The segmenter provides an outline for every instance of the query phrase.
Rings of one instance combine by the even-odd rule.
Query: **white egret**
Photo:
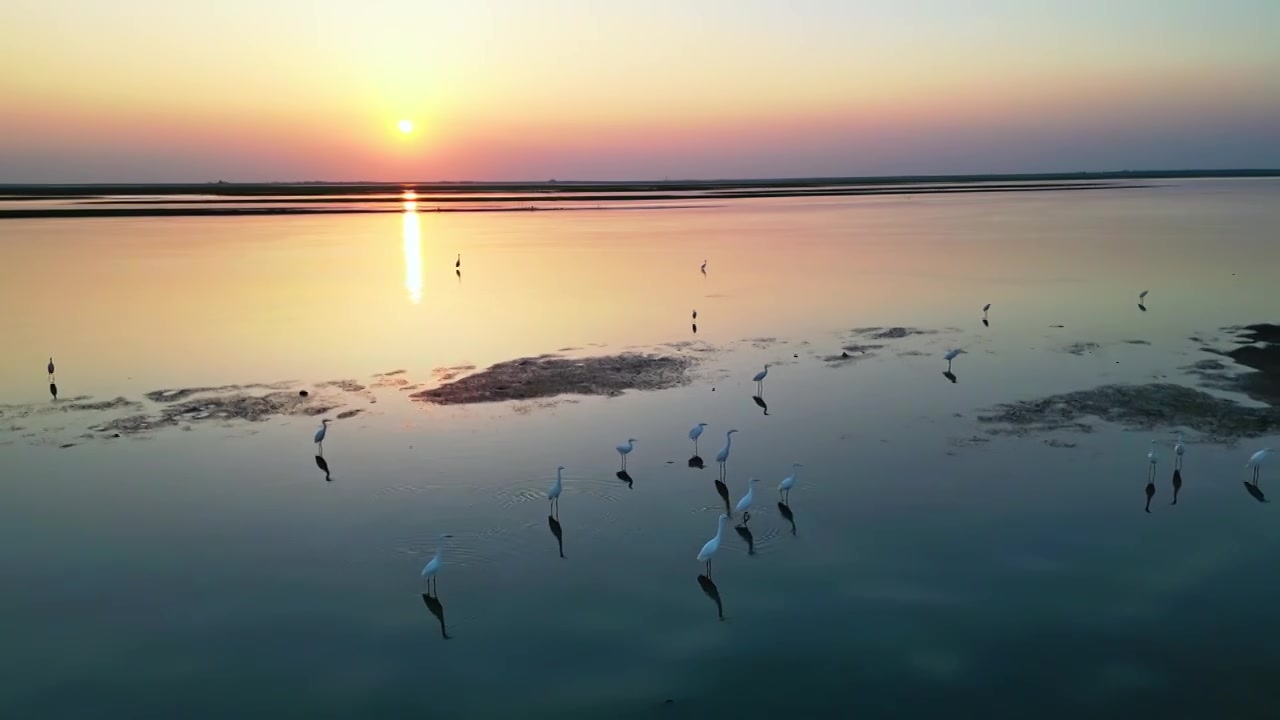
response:
[[[735,429],[732,429],[726,432],[726,443],[717,454],[715,459],[721,466],[721,474],[724,475],[724,466],[729,456],[731,448],[731,435],[739,431]]]
[[[795,484],[797,477],[797,469],[804,466],[797,462],[792,464],[792,471],[790,475],[782,480],[778,487],[780,498],[785,502],[789,496],[789,492]]]
[[[1158,460],[1158,456],[1156,452],[1156,441],[1152,440],[1150,443],[1150,448],[1147,457],[1149,464],[1149,475],[1154,477],[1155,470]]]
[[[329,419],[323,419],[321,428],[314,434],[314,443],[321,446],[327,434],[327,425],[332,421]]]
[[[433,558],[425,565],[421,573],[422,577],[426,578],[428,585],[428,591],[431,587],[431,582],[436,576],[442,564],[442,556],[444,545],[443,541],[452,537],[450,534],[443,534],[438,537],[441,544]]]
[[[718,519],[718,528],[715,536],[705,544],[695,559],[706,563],[706,577],[710,577],[711,560],[718,550],[720,545],[725,524],[728,519],[728,515],[721,513]]]
[[[753,379],[757,384],[757,396],[762,395],[763,382],[767,375],[770,365],[766,363],[761,371],[754,376]]]
[[[48,375],[52,376],[55,372],[55,367],[54,362],[52,357],[50,357],[47,367]]]
[[[637,440],[634,438],[628,438],[627,442],[624,444],[616,446],[616,450],[620,454],[622,469],[625,470],[627,457],[630,452],[634,449],[634,444]]]
[[[689,431],[688,436],[694,443],[695,447],[695,457],[697,454],[697,441],[707,425],[705,422],[700,422]]]
[[[743,513],[743,523],[748,522],[750,517],[749,510],[754,498],[754,490],[755,484],[759,482],[759,478],[749,478],[748,483],[748,488],[746,493],[739,501],[736,506],[736,510]]]
[[[560,497],[562,490],[562,471],[566,468],[560,465],[557,469],[557,477],[555,482],[551,487],[548,492],[549,501],[558,506],[558,498]]]
[[[1180,467],[1185,451],[1184,438],[1182,433],[1179,433],[1177,442],[1175,445],[1174,450],[1176,457],[1175,463]]]
[[[952,349],[945,354],[944,358],[948,363],[948,370],[950,370],[952,361],[959,355],[962,351],[958,349]]]
[[[1260,473],[1260,467],[1265,460],[1276,451],[1272,448],[1266,448],[1253,454],[1246,465],[1246,469],[1253,468],[1252,478],[1255,485],[1258,481]]]

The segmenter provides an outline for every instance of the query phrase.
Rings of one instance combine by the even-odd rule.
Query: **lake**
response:
[[[1135,187],[1092,190],[638,201],[565,212],[435,212],[419,198],[392,198],[395,212],[233,217],[83,217],[0,219],[0,479],[0,634],[0,709],[6,717],[616,717],[1274,717],[1280,521],[1243,486],[1250,452],[1280,443],[1269,429],[1234,437],[1192,423],[1084,421],[1086,427],[1013,426],[984,420],[997,406],[1111,385],[1182,385],[1256,410],[1260,400],[1207,382],[1193,367],[1237,346],[1230,327],[1276,321],[1280,179],[1159,180]],[[414,395],[509,360],[555,354],[581,359],[626,352],[683,358],[689,369],[666,389],[443,406]],[[735,511],[707,578],[696,556],[724,512],[713,455],[737,428],[725,475],[732,504],[757,476],[748,538]],[[273,397],[270,403],[210,406],[166,414],[179,389],[196,398]],[[1182,490],[1172,506],[1173,441],[1186,432]],[[420,572],[450,533],[430,603]],[[1157,441],[1155,495],[1144,513],[1150,441]],[[558,519],[550,519],[547,490],[565,465]],[[691,467],[690,426],[709,423],[697,446],[706,468]],[[784,506],[776,489],[795,461],[804,464]],[[331,418],[320,465],[312,439],[321,418]],[[615,445],[636,437],[624,482]],[[57,399],[44,366],[53,355]],[[1280,469],[1263,467],[1261,492]],[[762,393],[751,379],[768,362]]]

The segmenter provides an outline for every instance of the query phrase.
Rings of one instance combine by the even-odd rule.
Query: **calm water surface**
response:
[[[1280,181],[1181,181],[1128,191],[699,202],[697,208],[521,213],[428,213],[303,217],[12,220],[0,223],[0,404],[47,407],[46,357],[55,355],[60,394],[106,399],[168,388],[293,380],[303,385],[405,369],[405,379],[433,384],[433,369],[563,351],[575,355],[657,349],[702,357],[687,388],[614,397],[437,408],[385,387],[349,401],[365,413],[333,424],[324,448],[332,483],[313,461],[314,418],[207,424],[116,439],[82,438],[74,417],[53,413],[0,423],[0,633],[0,711],[11,717],[836,717],[1276,717],[1280,521],[1241,490],[1246,456],[1276,437],[1229,447],[1191,441],[1178,506],[1169,506],[1170,430],[992,438],[975,418],[993,404],[1117,382],[1195,382],[1184,370],[1222,326],[1276,320]],[[759,476],[751,542],[729,528],[712,569],[719,610],[694,558],[723,511],[713,468],[689,469],[689,426],[711,423],[698,448],[709,462],[729,428],[738,428],[727,476],[733,502]],[[869,358],[834,367],[822,362],[867,326],[908,326],[937,332],[887,342]],[[445,630],[423,601],[420,573],[442,531],[453,534],[438,581]],[[1142,513],[1148,440],[1165,444],[1152,515]],[[567,467],[559,519],[562,553],[544,495],[561,463]],[[795,460],[804,466],[784,518],[774,488]],[[638,437],[623,483],[613,445]],[[767,361],[764,415],[749,378]],[[950,383],[940,354],[964,347]],[[1091,353],[1063,352],[1075,342],[1098,343]]]

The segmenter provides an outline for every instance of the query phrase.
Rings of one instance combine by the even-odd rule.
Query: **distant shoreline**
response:
[[[687,208],[740,199],[914,195],[1115,190],[1148,187],[1143,181],[1187,179],[1280,177],[1280,170],[1090,173],[1042,175],[991,175],[875,178],[633,182],[454,183],[285,183],[243,184],[223,183],[148,185],[0,185],[0,219],[365,214],[404,212],[405,192],[415,192],[418,212],[504,212]],[[48,206],[29,206],[44,201]]]
[[[177,195],[194,194],[224,196],[293,194],[298,195],[374,194],[409,190],[432,193],[657,192],[809,188],[823,186],[861,186],[998,183],[1109,181],[1216,178],[1257,178],[1280,177],[1280,169],[1231,169],[1223,170],[1132,171],[1020,174],[930,175],[764,179],[744,180],[581,181],[505,182],[472,181],[336,182],[280,182],[238,183],[232,182],[117,184],[110,183],[0,184],[0,199],[61,198],[74,196],[123,195]]]

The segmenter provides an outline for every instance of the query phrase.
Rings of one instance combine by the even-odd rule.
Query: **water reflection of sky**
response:
[[[13,223],[0,260],[28,270],[0,288],[4,305],[32,310],[1,315],[3,402],[45,401],[44,362],[55,354],[61,392],[106,397],[168,387],[262,380],[358,378],[401,367],[419,381],[437,366],[495,361],[578,346],[581,352],[689,340],[689,311],[699,310],[699,339],[715,347],[688,388],[537,406],[423,407],[393,388],[351,401],[365,414],[331,425],[324,452],[332,483],[311,457],[312,418],[165,430],[144,440],[83,440],[66,451],[11,432],[0,450],[7,499],[0,507],[0,563],[10,581],[0,605],[7,645],[24,660],[0,685],[26,715],[90,715],[108,706],[138,717],[157,690],[218,715],[247,713],[235,688],[257,687],[257,706],[321,714],[333,706],[374,713],[384,697],[411,711],[463,718],[518,707],[521,717],[627,715],[774,717],[847,710],[850,695],[896,716],[934,717],[942,706],[991,717],[1032,715],[1047,702],[1087,717],[1132,717],[1131,711],[1205,717],[1243,702],[1270,708],[1272,686],[1227,659],[1268,657],[1280,587],[1268,571],[1280,546],[1275,519],[1241,488],[1248,448],[1191,443],[1177,507],[1162,465],[1150,516],[1142,512],[1148,440],[1173,441],[1167,431],[1061,435],[1076,448],[1049,447],[1041,436],[987,438],[974,417],[993,403],[1114,382],[1191,381],[1178,369],[1203,356],[1190,335],[1274,317],[1276,186],[1186,183],[1125,193],[868,201],[766,201],[695,211],[430,217],[432,240],[411,263],[407,207],[398,229],[391,216]],[[727,477],[732,502],[759,475],[750,557],[743,537],[727,530],[713,570],[718,608],[698,578],[697,550],[715,533],[717,468],[689,469],[688,427],[708,421],[699,450],[708,459],[738,427]],[[874,355],[837,368],[820,361],[869,325],[918,326],[938,333],[891,341]],[[450,640],[445,641],[417,577],[442,532],[454,533],[438,583]],[[545,495],[559,464],[567,467],[558,523],[549,523]],[[796,460],[805,464],[784,516],[774,489]],[[622,483],[614,445],[638,437]],[[770,361],[763,415],[750,377]],[[467,255],[466,282],[452,281],[452,259]],[[949,381],[941,352],[963,346]],[[405,302],[418,266],[422,303]],[[1061,350],[1076,341],[1100,346],[1077,356]],[[1151,289],[1145,314],[1135,307],[1141,289]],[[514,658],[495,679],[493,657]]]
[[[403,230],[405,276],[405,285],[412,303],[417,304],[421,302],[423,286],[423,269],[421,231],[417,208],[416,195],[412,190],[404,193]]]

